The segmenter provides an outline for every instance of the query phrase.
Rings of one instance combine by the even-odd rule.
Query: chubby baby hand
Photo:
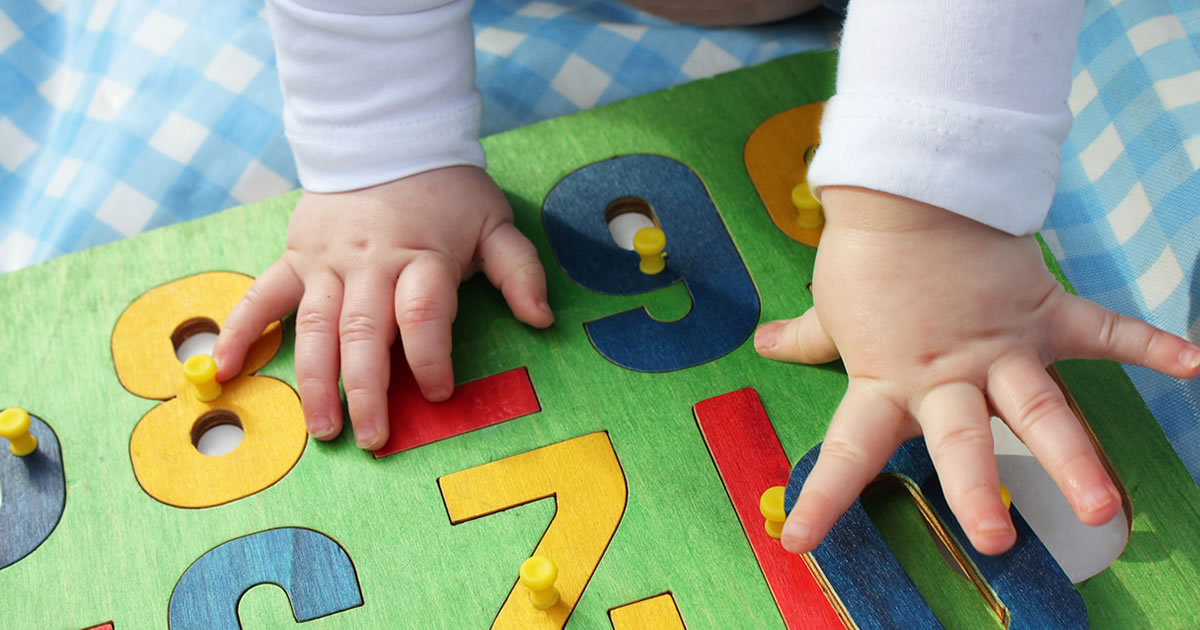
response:
[[[544,271],[533,246],[513,225],[511,209],[502,192],[485,172],[475,167],[461,166],[434,170],[364,189],[332,194],[304,193],[290,221],[286,252],[257,278],[226,320],[214,349],[219,381],[234,377],[241,369],[248,347],[268,324],[297,309],[295,353],[296,379],[309,433],[321,440],[338,436],[343,426],[338,378],[340,373],[358,446],[374,450],[385,443],[389,429],[386,400],[392,343],[399,332],[409,366],[425,397],[436,402],[450,397],[454,384],[451,360],[451,324],[456,314],[458,285],[478,268],[500,289],[517,319],[537,327],[549,326],[554,318],[547,304]]]
[[[1121,508],[1118,491],[1046,366],[1063,358],[1100,358],[1144,366],[1183,379],[1200,374],[1200,348],[1180,338],[1066,292],[1047,269],[1034,237],[1015,237],[947,211],[915,201],[863,189],[826,187],[823,196],[827,219],[816,258],[813,283],[814,307],[795,320],[762,324],[754,341],[761,355],[784,362],[823,363],[842,357],[850,385],[831,421],[816,464],[787,519],[781,542],[792,552],[812,551],[904,440],[923,434],[948,502],[974,547],[984,554],[999,554],[1013,545],[1016,533],[1002,499],[989,421],[992,412],[1002,418],[1048,471],[1083,523],[1097,525],[1112,519]]]

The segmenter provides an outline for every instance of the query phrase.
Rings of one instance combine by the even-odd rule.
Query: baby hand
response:
[[[343,427],[338,380],[340,371],[358,446],[375,450],[386,441],[389,429],[386,398],[389,383],[390,349],[398,328],[409,367],[426,398],[437,402],[451,396],[454,383],[451,360],[451,325],[457,310],[457,286],[478,268],[500,289],[517,319],[536,327],[548,327],[554,318],[547,304],[544,272],[533,245],[513,226],[510,205],[484,170],[463,166],[434,170],[361,190],[330,194],[304,193],[292,214],[284,255],[258,277],[227,318],[214,349],[219,381],[234,377],[241,369],[248,347],[268,324],[297,309],[295,355],[296,379],[309,433],[320,439],[333,439]]]
[[[1121,316],[1065,291],[1046,268],[1034,237],[1014,237],[956,214],[911,200],[863,189],[830,187],[823,194],[827,219],[818,250],[813,279],[814,307],[795,320],[762,324],[754,341],[761,355],[786,362],[825,363],[841,356],[850,379],[848,389],[832,418],[817,462],[786,522],[781,542],[791,552],[813,550],[905,439],[923,434],[949,504],[976,549],[985,554],[1003,553],[1016,541],[1011,518],[1002,503],[989,423],[990,410],[1000,416],[1040,461],[1084,523],[1099,526],[1120,510],[1120,497],[1087,436],[1044,366],[1063,358],[1101,358],[1145,366],[1182,379],[1200,374],[1200,348],[1136,319]]]

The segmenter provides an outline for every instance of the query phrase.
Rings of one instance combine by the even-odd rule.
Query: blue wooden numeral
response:
[[[584,324],[593,346],[606,358],[628,369],[646,372],[664,372],[688,368],[722,357],[742,344],[752,334],[761,310],[758,295],[748,272],[703,182],[689,167],[673,159],[651,155],[627,155],[585,166],[560,181],[549,193],[543,207],[545,229],[558,262],[569,277],[591,291],[617,295],[636,295],[683,282],[692,296],[692,310],[679,321],[665,322],[653,319],[644,308],[623,312]],[[667,238],[667,270],[653,276],[638,271],[639,255],[616,246],[610,234],[605,214],[610,203],[629,196],[648,202]]]
[[[208,551],[187,569],[176,584],[169,603],[169,626],[174,630],[202,629],[207,630],[240,629],[236,608],[242,595],[254,586],[268,583],[280,586],[288,595],[297,622],[304,622],[350,609],[362,605],[362,597],[355,569],[347,553],[337,542],[317,531],[300,528],[279,528],[256,533],[226,542]]]
[[[41,419],[30,414],[30,432],[38,441],[37,450],[21,458],[12,454],[6,445],[0,447],[0,569],[13,565],[32,552],[48,538],[57,525],[64,511],[66,490],[60,444],[54,431]]]
[[[917,438],[903,443],[881,472],[902,477],[920,487],[922,494],[1007,610],[1010,629],[1071,628],[1088,628],[1088,616],[1083,600],[1068,578],[1016,509],[1012,509],[1012,520],[1017,532],[1016,544],[1008,552],[995,556],[982,555],[972,547],[946,502],[923,439]],[[812,554],[845,607],[859,628],[913,628],[942,627],[868,516],[860,501],[856,501]],[[804,483],[816,462],[820,448],[818,444],[798,462],[791,475],[785,492],[785,509],[790,513]]]

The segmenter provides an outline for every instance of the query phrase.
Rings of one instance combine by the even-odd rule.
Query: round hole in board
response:
[[[605,218],[611,236],[616,244],[623,249],[633,251],[633,238],[637,231],[646,227],[658,227],[653,211],[648,202],[642,199],[634,197],[623,197],[609,204],[605,211]]]
[[[214,457],[226,454],[234,450],[241,442],[244,435],[243,427],[239,417],[231,411],[223,409],[214,409],[202,415],[194,424],[191,431],[191,440],[196,449],[202,454]]]
[[[170,337],[178,359],[182,363],[192,356],[199,354],[211,355],[220,327],[211,319],[202,317],[190,319],[178,325]]]

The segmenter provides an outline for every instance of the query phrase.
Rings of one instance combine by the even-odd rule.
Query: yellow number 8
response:
[[[124,388],[139,397],[166,401],[147,412],[132,431],[130,453],[136,479],[149,495],[166,504],[187,508],[202,508],[223,504],[254,494],[274,484],[291,470],[303,452],[307,439],[299,398],[290,386],[274,378],[250,375],[268,363],[282,344],[282,329],[278,323],[272,324],[249,351],[242,373],[222,386],[222,394],[210,402],[201,402],[184,376],[175,348],[181,338],[195,331],[215,332],[253,281],[247,276],[224,271],[194,275],[156,287],[135,300],[119,317],[112,335],[112,351],[117,375]],[[241,443],[228,454],[211,457],[196,450],[199,435],[216,424],[239,424],[244,432]]]

